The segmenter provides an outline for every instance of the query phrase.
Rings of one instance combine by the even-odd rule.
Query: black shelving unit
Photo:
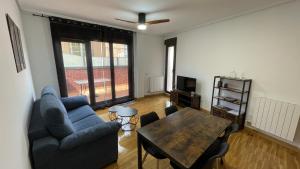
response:
[[[214,78],[212,98],[211,107],[211,112],[213,115],[228,119],[240,125],[240,128],[243,128],[244,126],[247,110],[250,92],[252,80],[250,79],[245,79],[233,78],[221,76],[215,76]]]

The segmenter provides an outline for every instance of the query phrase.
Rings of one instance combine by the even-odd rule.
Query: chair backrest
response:
[[[169,115],[176,112],[177,111],[178,111],[177,107],[174,105],[171,106],[166,108],[165,109],[165,113],[167,117]]]
[[[231,124],[229,127],[226,128],[225,133],[223,137],[221,137],[222,141],[223,142],[227,142],[229,138],[229,136],[233,133],[237,132],[239,129],[239,125],[236,123]]]
[[[203,168],[204,169],[212,169],[213,167],[214,162],[217,158],[221,158],[225,156],[228,151],[229,147],[228,143],[220,143],[222,144],[218,144],[217,148],[211,153],[209,158],[205,164]]]
[[[144,115],[143,114],[140,118],[140,122],[141,126],[142,127],[155,121],[159,120],[159,118],[156,112],[152,112],[148,113]],[[151,143],[150,145],[147,141],[143,140],[142,141],[142,145],[146,151],[150,146],[151,148]]]
[[[147,114],[141,116],[140,119],[141,127],[142,127],[155,121],[159,120],[159,118],[156,112],[151,112]]]

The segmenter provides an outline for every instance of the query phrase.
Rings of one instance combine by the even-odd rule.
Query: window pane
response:
[[[111,79],[110,62],[109,47],[109,43],[103,42],[92,41],[91,44],[92,53],[93,71],[94,78],[95,94],[95,98],[96,102],[101,102],[103,101],[112,99],[111,88]]]
[[[85,45],[82,43],[61,42],[64,66],[66,79],[68,96],[72,96],[83,95],[89,96],[89,88],[87,72],[86,59]]]
[[[128,72],[128,46],[125,44],[118,44],[114,43],[113,46],[114,69],[115,79],[115,88],[116,98],[124,97],[129,95]]]
[[[173,73],[174,69],[173,71],[174,67],[173,69],[174,61],[174,46],[170,46],[172,47],[168,47],[168,54],[167,58],[168,56],[167,71],[167,91],[169,91],[170,92],[173,88]]]

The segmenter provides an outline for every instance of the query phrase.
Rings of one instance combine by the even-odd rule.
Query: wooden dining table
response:
[[[164,155],[180,167],[184,169],[188,169],[192,167],[195,163],[208,148],[224,131],[231,123],[231,121],[218,117],[212,115],[198,110],[187,107],[180,110],[166,117],[145,126],[137,130],[138,159],[138,169],[142,169],[142,149],[141,140],[144,139],[146,140],[155,147],[160,150],[163,155]]]

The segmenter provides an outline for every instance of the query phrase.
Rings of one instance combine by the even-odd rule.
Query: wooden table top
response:
[[[197,110],[190,108],[184,108],[175,113],[155,122],[154,122],[139,129],[137,131],[141,136],[145,138],[158,148],[171,160],[176,163],[180,166],[187,169],[191,167],[196,161],[205,151],[224,131],[231,123],[231,121],[211,115],[207,113]]]

